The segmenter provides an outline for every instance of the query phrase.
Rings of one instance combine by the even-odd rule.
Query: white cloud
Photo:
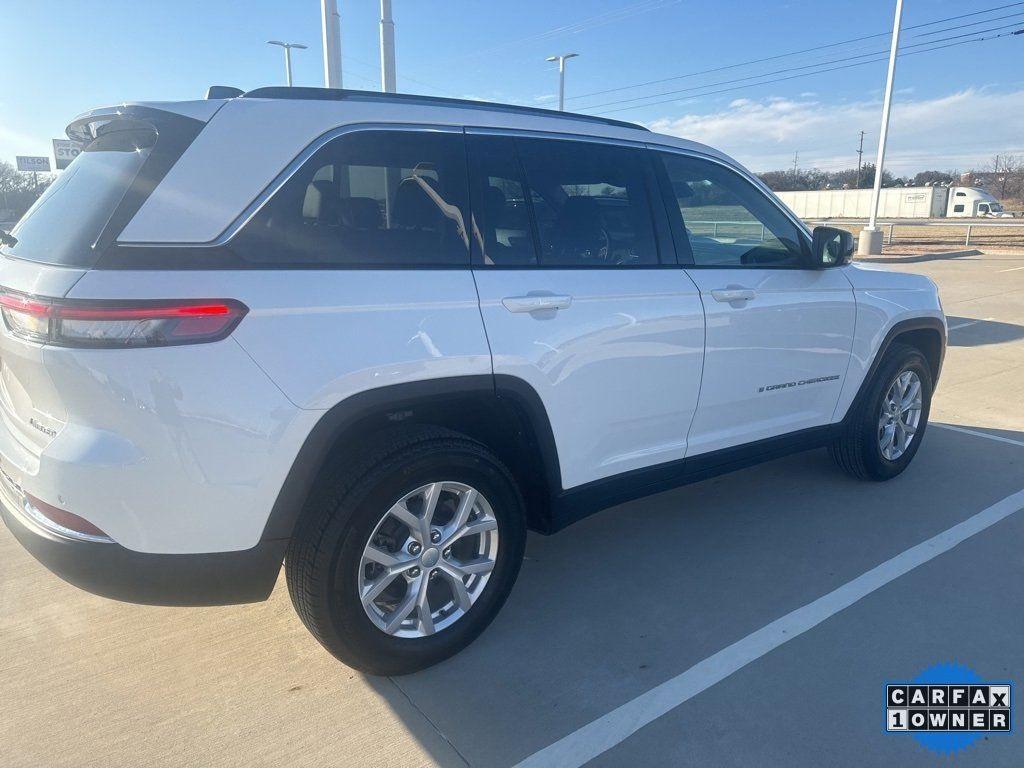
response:
[[[799,165],[833,169],[855,166],[859,130],[866,130],[865,162],[874,161],[881,106],[880,100],[830,104],[807,95],[794,99],[775,97],[760,100],[736,99],[723,111],[661,118],[648,124],[653,130],[706,143],[726,152],[758,171],[792,166],[794,152],[799,152]],[[981,167],[997,152],[1024,153],[1024,90],[1005,92],[972,88],[934,99],[905,99],[894,101],[885,167],[899,174],[934,168],[943,169]]]

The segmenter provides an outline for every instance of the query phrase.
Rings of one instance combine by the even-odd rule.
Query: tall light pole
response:
[[[882,233],[876,226],[877,212],[879,204],[888,127],[890,118],[892,95],[901,24],[902,0],[896,0],[895,11],[886,84],[884,94],[881,124],[875,169],[875,175],[871,202],[869,224],[862,230],[857,252],[861,255],[876,255],[882,253]]]
[[[337,0],[321,0],[322,22],[322,35],[325,85],[329,88],[342,88],[341,44],[340,37],[340,18],[337,8]]]
[[[545,61],[552,62],[558,61],[559,67],[559,111],[564,111],[565,73],[565,64],[566,60],[580,55],[576,53],[569,53],[569,54],[550,56]]]
[[[381,80],[382,91],[386,93],[396,93],[396,74],[394,24],[392,17],[391,0],[380,0],[380,36]]]
[[[275,40],[271,40],[266,42],[271,45],[279,46],[284,49],[285,61],[286,81],[288,87],[292,87],[293,83],[290,52],[292,48],[303,50],[309,47],[299,43],[291,43]]]
[[[860,135],[859,147],[857,151],[858,157],[857,172],[855,188],[859,190],[859,186],[861,177],[863,150],[865,131],[861,130]]]

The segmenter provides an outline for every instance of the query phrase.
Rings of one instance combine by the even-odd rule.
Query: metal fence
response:
[[[1019,222],[1001,221],[973,221],[967,222],[907,220],[909,221],[879,221],[876,225],[888,228],[885,234],[885,244],[891,244],[894,240],[894,231],[896,227],[921,228],[935,227],[958,228],[966,230],[964,242],[965,247],[970,245],[972,234],[977,230],[1017,229],[1021,231],[1021,237],[1024,237],[1024,221]],[[866,220],[834,219],[824,220],[805,220],[808,225],[842,225],[862,227],[866,224]]]
[[[895,221],[877,221],[878,226],[885,228],[884,240],[885,244],[892,244],[895,238],[894,232],[897,226],[910,228],[929,227],[940,227],[965,229],[964,246],[970,246],[972,235],[981,230],[1018,229],[1024,239],[1024,221],[976,221],[972,220],[968,222],[919,220]],[[754,239],[764,242],[767,234],[765,226],[758,221],[687,221],[686,225],[694,234],[709,235],[715,239],[723,236]],[[861,228],[866,224],[866,220],[848,219],[809,219],[804,222],[811,226],[822,225],[833,226],[840,225]]]

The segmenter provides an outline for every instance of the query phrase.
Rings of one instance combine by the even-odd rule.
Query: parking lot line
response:
[[[982,432],[958,426],[940,423],[932,423],[928,425],[940,428],[980,437],[995,441],[1001,442],[1024,447],[1024,441],[1020,441],[996,435],[989,434]]]
[[[809,630],[910,571],[949,551],[961,543],[1024,508],[1024,488],[941,533],[901,553],[827,594],[776,620],[707,658],[675,677],[642,694],[521,761],[515,768],[577,768],[619,744],[645,726],[778,647]]]
[[[948,327],[947,331],[953,331],[978,324],[978,323],[985,322],[992,320],[992,318],[986,318],[984,319],[978,319],[967,321]]]

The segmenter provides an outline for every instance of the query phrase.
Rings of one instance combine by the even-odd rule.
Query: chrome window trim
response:
[[[116,241],[119,246],[139,248],[215,248],[228,244],[243,227],[256,216],[277,192],[295,175],[316,152],[335,139],[350,133],[376,131],[395,131],[431,133],[446,133],[461,134],[463,130],[462,126],[429,124],[381,123],[354,123],[329,130],[315,139],[301,151],[219,236],[210,241],[196,242]]]

